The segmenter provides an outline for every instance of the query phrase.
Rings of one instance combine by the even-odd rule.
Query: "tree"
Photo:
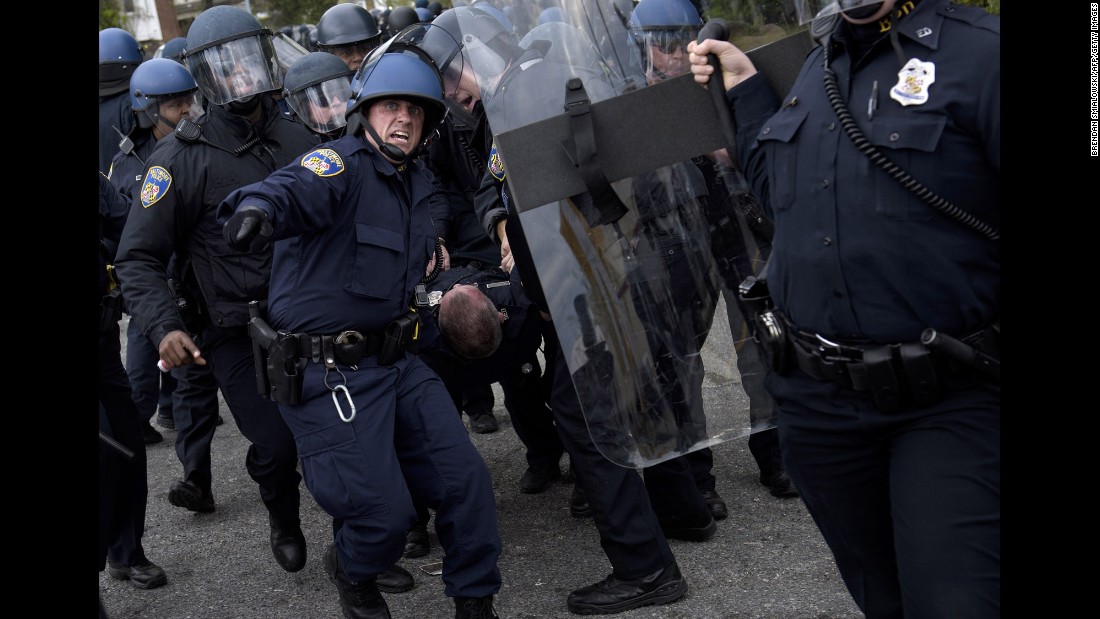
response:
[[[122,28],[129,31],[128,22],[119,5],[118,0],[99,0],[99,30],[112,27]]]
[[[254,13],[266,12],[268,16],[264,21],[265,26],[274,30],[284,26],[305,23],[314,25],[324,12],[336,3],[332,0],[253,0],[252,9]]]

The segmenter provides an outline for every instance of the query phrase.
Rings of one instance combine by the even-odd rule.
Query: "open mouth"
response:
[[[398,143],[407,144],[409,143],[409,133],[402,131],[393,131],[389,136],[389,141]]]

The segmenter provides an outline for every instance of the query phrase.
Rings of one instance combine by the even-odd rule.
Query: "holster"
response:
[[[300,358],[297,338],[284,331],[276,332],[260,315],[259,302],[252,300],[249,304],[250,319],[248,325],[249,334],[252,340],[254,367],[259,395],[282,404],[295,405],[301,401],[301,391],[303,379],[301,372],[307,361]]]
[[[123,310],[123,300],[121,289],[116,286],[107,294],[102,297],[100,305],[100,316],[99,327],[100,333],[106,332],[116,325],[122,316]]]
[[[279,331],[267,351],[266,370],[266,375],[270,385],[270,398],[277,403],[291,405],[296,405],[301,402],[302,388],[304,377],[302,372],[309,360],[300,357],[299,353],[298,338],[285,331]]]

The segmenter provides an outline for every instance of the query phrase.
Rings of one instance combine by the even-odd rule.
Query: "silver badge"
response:
[[[925,104],[928,100],[930,86],[935,80],[935,65],[931,62],[924,62],[916,58],[911,58],[898,73],[899,81],[890,91],[890,97],[904,106]]]

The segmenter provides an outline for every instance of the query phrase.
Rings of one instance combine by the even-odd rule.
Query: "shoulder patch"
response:
[[[503,181],[505,177],[505,172],[502,160],[494,138],[489,155],[489,168],[490,172],[495,179],[499,181]]]
[[[344,171],[344,165],[341,158],[334,150],[325,148],[312,151],[303,156],[301,160],[301,165],[310,170],[319,176],[324,177],[334,176]]]
[[[172,178],[169,172],[164,168],[160,166],[152,166],[146,173],[141,189],[140,194],[141,202],[144,208],[148,208],[154,204],[165,195],[172,182]]]

